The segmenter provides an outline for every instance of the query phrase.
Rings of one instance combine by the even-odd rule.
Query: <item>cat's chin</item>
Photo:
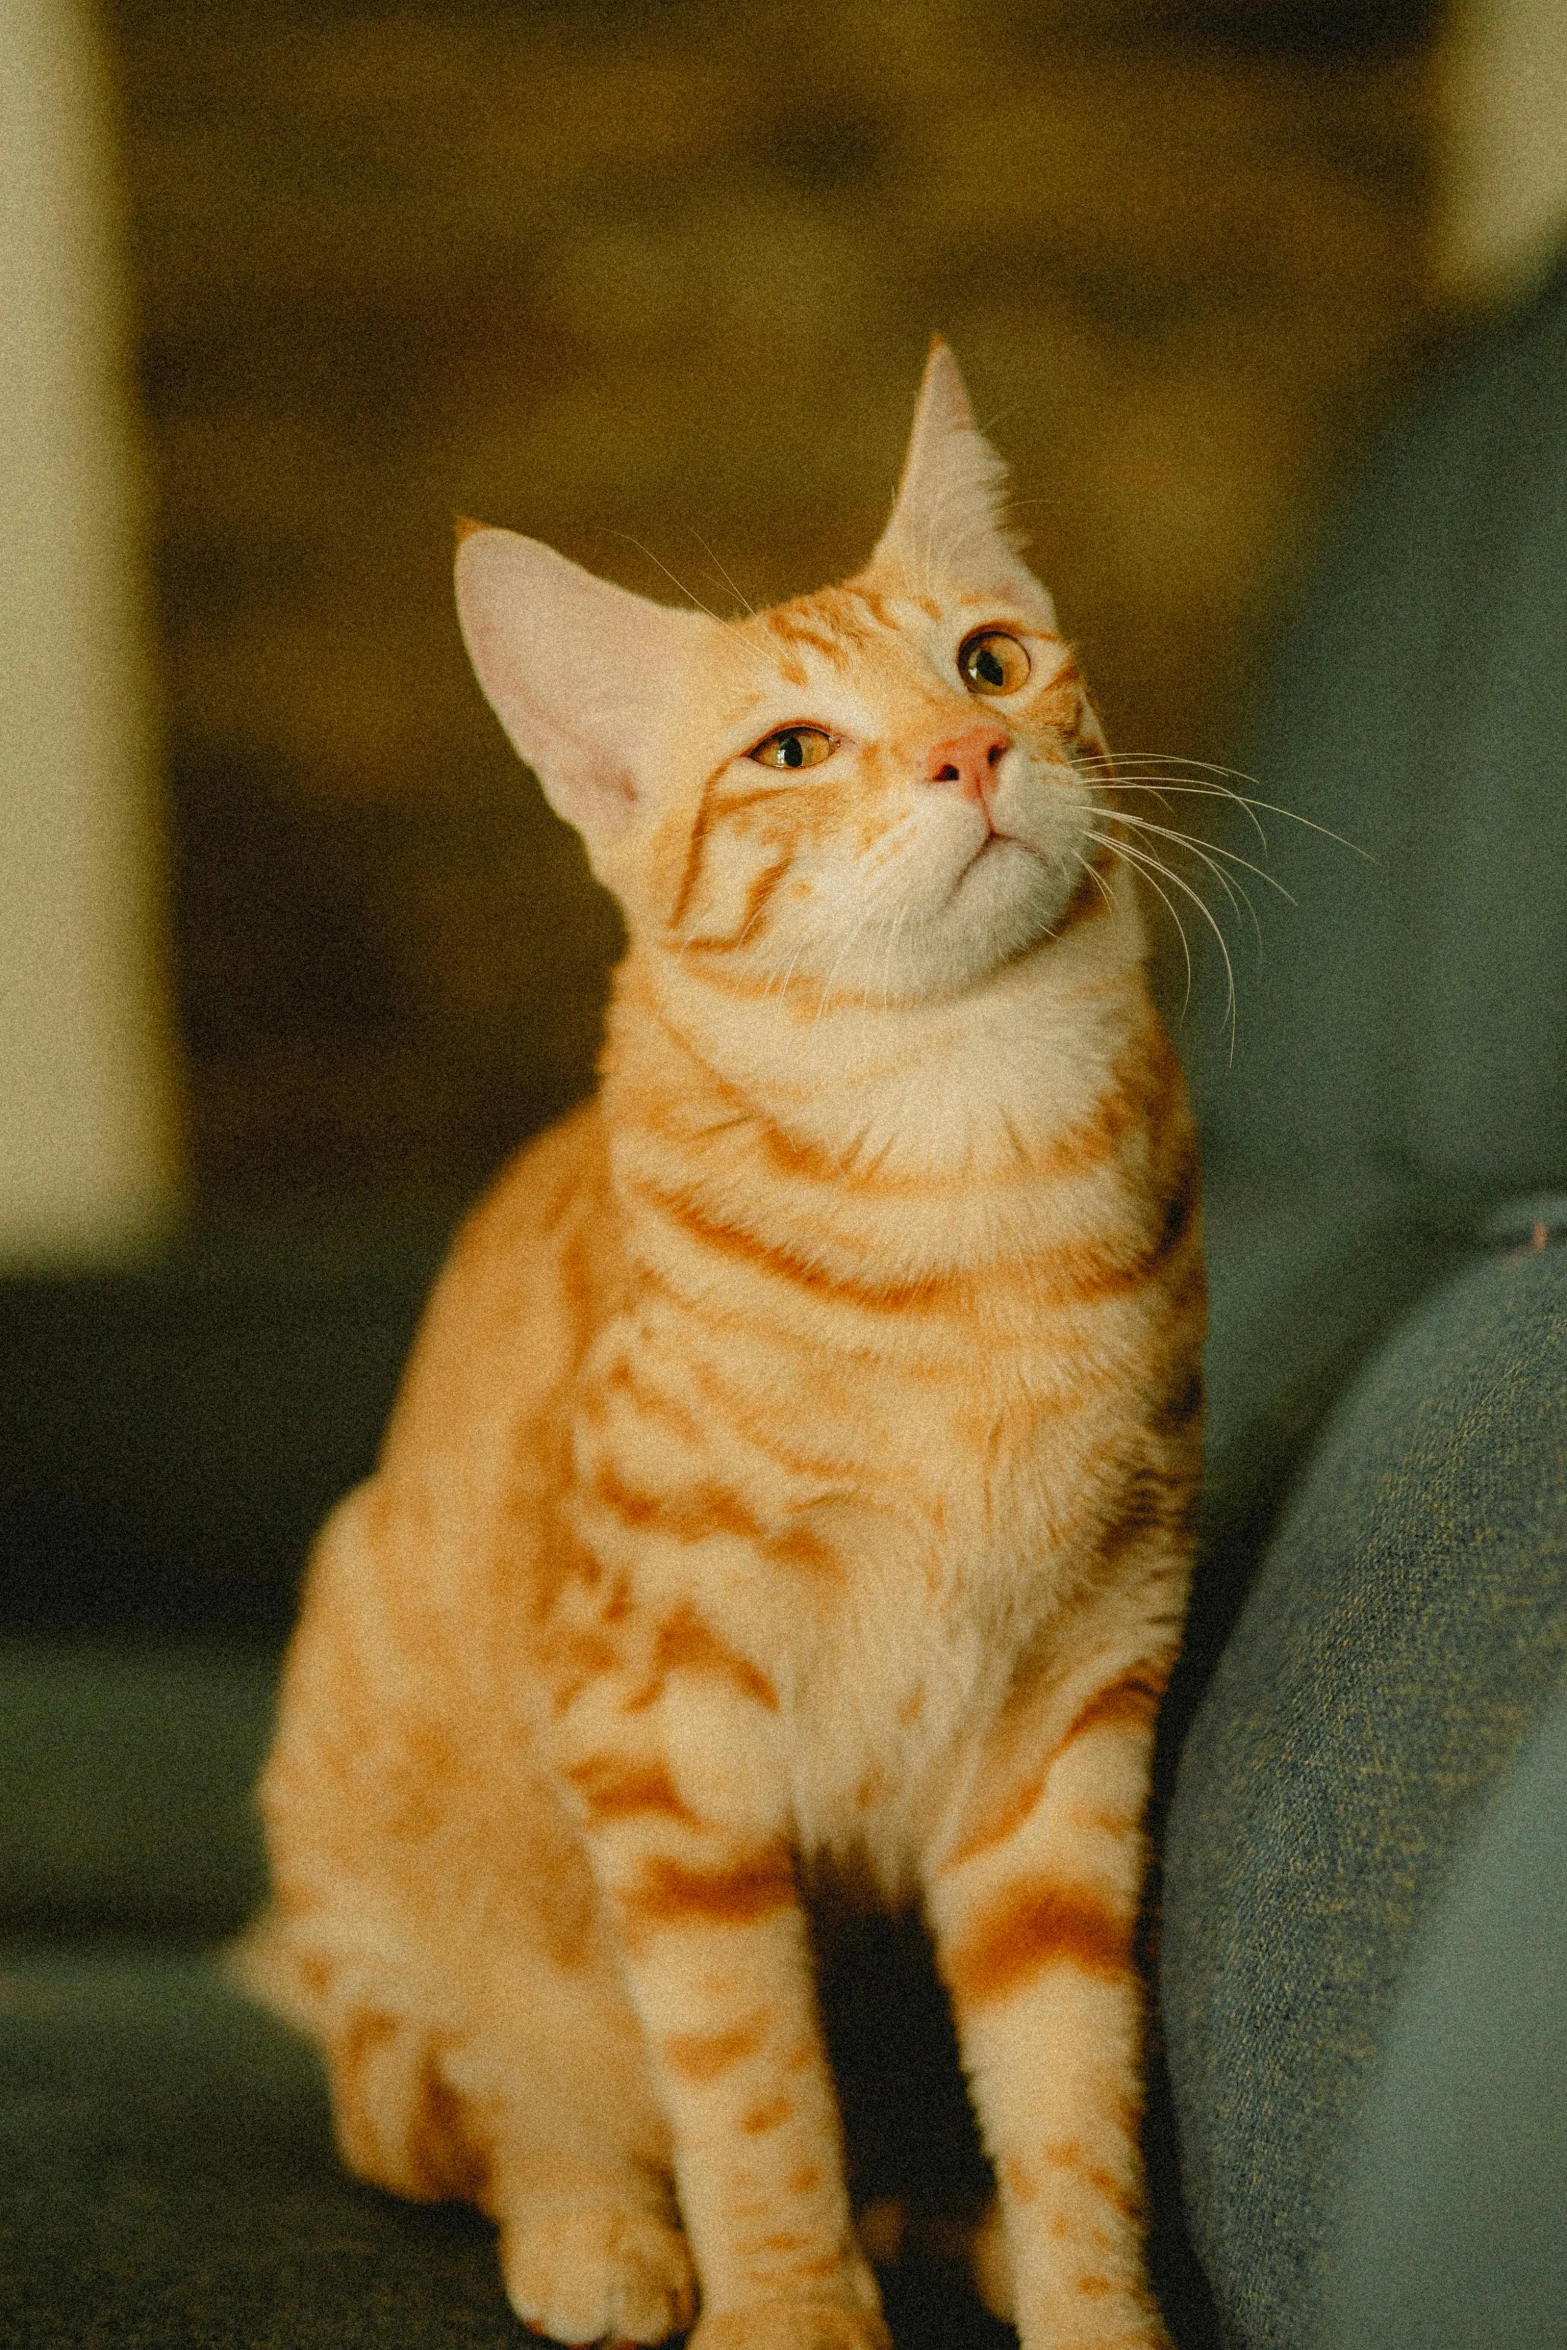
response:
[[[952,968],[947,993],[979,985],[1053,942],[1075,909],[1082,877],[1014,836],[993,833],[962,872],[933,932],[932,947]]]
[[[1003,925],[991,926],[985,933],[954,936],[950,929],[930,938],[928,949],[908,966],[893,990],[893,998],[906,1004],[948,1002],[978,993],[1051,950],[1060,934],[1060,922],[1051,919],[1050,910],[1030,909],[1027,920],[1017,913]]]

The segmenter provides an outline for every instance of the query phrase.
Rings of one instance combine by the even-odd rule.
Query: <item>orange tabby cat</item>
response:
[[[615,983],[601,1095],[524,1151],[468,1225],[433,1296],[377,1470],[333,1515],[316,1548],[262,1793],[276,1891],[247,1951],[251,1980],[322,2043],[346,2162],[402,2195],[470,2198],[492,2216],[515,2311],[561,2341],[658,2340],[700,2314],[698,2350],[854,2350],[886,2341],[875,2279],[855,2235],[808,1939],[812,1877],[831,1863],[928,1921],[998,2192],[1002,2254],[1024,2350],[1164,2342],[1143,2263],[1136,1921],[1152,1723],[1181,1629],[1198,1458],[1203,1297],[1193,1137],[1178,1069],[1146,996],[1135,892],[1107,884],[1101,731],[1049,602],[997,522],[1001,474],[941,344],[930,355],[895,511],[867,569],[851,582],[732,623],[646,602],[505,531],[474,529],[458,550],[458,604],[477,674],[506,729],[624,907],[632,944]]]

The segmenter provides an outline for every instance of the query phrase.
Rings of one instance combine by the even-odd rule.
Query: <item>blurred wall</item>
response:
[[[302,1183],[463,1186],[588,1083],[616,921],[500,738],[464,668],[449,605],[450,514],[459,508],[539,533],[634,587],[713,602],[784,594],[855,565],[885,512],[927,332],[949,333],[1018,482],[1020,511],[1124,746],[1223,756],[1243,688],[1336,470],[1444,322],[1511,293],[1554,252],[1567,211],[1567,13],[1553,0],[1456,0],[1438,51],[1429,0],[1064,0],[1002,17],[970,0],[845,0],[841,8],[477,0],[103,0],[0,0],[0,420],[9,471],[0,529],[0,1263],[136,1247],[182,1196],[164,961],[172,955],[197,1180],[209,1195]],[[144,553],[150,536],[172,824],[151,776]]]
[[[631,586],[726,607],[811,586],[860,562],[886,513],[928,334],[946,331],[1017,481],[1019,511],[1123,746],[1218,757],[1323,489],[1427,328],[1431,97],[1424,0],[1049,0],[1007,11],[972,0],[726,0],[609,7],[586,0],[107,0],[132,204],[142,390],[157,484],[157,552],[174,823],[174,924],[197,1175],[210,1194],[314,1182],[467,1182],[589,1082],[615,919],[503,742],[465,668],[450,605],[452,511],[529,530]]]
[[[151,794],[149,691],[139,485],[130,420],[126,308],[96,29],[73,0],[0,0],[0,446],[4,460],[0,546],[0,1267],[126,1254],[162,1230],[180,1191],[169,1022],[161,968],[165,945],[159,845]]]
[[[1503,300],[1515,296],[1556,257],[1567,229],[1567,10],[1560,0],[1458,0],[1451,13],[1442,66],[1442,186],[1437,212],[1434,265],[1437,282],[1451,297],[1463,302]]]

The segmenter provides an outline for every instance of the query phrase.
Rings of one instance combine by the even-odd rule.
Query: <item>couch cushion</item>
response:
[[[1567,2055],[1567,1704],[1559,1699],[1470,1841],[1447,1894],[1426,1924],[1370,2090],[1330,2235],[1335,2257],[1326,2276],[1323,2340],[1333,2350],[1553,2350],[1562,2340],[1567,2302],[1567,2134],[1563,2119]]]
[[[1403,1980],[1410,1932],[1439,1889],[1472,1818],[1567,1672],[1567,1247],[1493,1253],[1470,1267],[1407,1318],[1333,1414],[1283,1518],[1184,1751],[1167,1841],[1163,1960],[1164,2011],[1193,2231],[1233,2340],[1249,2345],[1310,2345],[1319,2259],[1363,2079]]]
[[[418,2210],[354,2185],[336,2163],[315,2055],[236,1997],[202,1956],[134,1948],[31,1950],[10,1948],[0,1960],[0,2340],[40,2350],[236,2350],[398,2344],[401,2350],[498,2350],[522,2338],[503,2301],[489,2227],[465,2210]]]
[[[47,1949],[0,1944],[0,2342],[34,2350],[380,2350],[513,2350],[527,2338],[504,2302],[490,2225],[467,2208],[412,2206],[359,2185],[343,2171],[333,2150],[321,2071],[313,2052],[239,1998],[203,1954],[122,1944]],[[1004,2350],[1010,2333],[985,2315],[952,2273],[921,2268],[886,2277],[887,2307],[902,2350]]]
[[[261,1894],[262,1862],[251,1791],[265,1749],[276,1677],[275,1656],[228,1645],[101,1641],[14,1643],[0,1650],[0,2342],[34,2350],[217,2350],[277,2343],[301,2350],[393,2340],[408,2350],[521,2341],[500,2292],[489,2228],[471,2212],[414,2210],[356,2185],[336,2162],[317,2056],[237,1996],[198,1944],[237,1929]],[[967,2140],[903,2067],[911,2046],[942,2065],[944,2034],[911,1993],[937,1994],[933,1978],[894,1965],[891,1937],[862,1970],[831,1970],[858,2064],[850,2082],[919,2161],[923,2184],[967,2183]],[[923,2271],[888,2280],[902,2344],[1003,2350],[1007,2337],[947,2275]],[[953,2166],[950,2182],[929,2162],[935,2137]]]

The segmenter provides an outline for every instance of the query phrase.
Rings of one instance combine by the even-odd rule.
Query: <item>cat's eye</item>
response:
[[[1005,695],[1017,692],[1029,677],[1031,665],[1028,653],[1016,637],[1002,630],[991,629],[977,632],[963,642],[958,655],[959,674],[970,691],[982,695]]]
[[[795,726],[778,730],[756,745],[747,755],[755,762],[771,768],[794,770],[815,766],[827,759],[835,747],[834,738],[823,729],[807,726]]]

